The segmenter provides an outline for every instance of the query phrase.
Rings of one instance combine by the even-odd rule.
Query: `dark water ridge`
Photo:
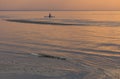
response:
[[[30,19],[32,20],[26,19],[28,20],[24,19],[5,19],[6,21],[13,22],[26,23],[37,24],[41,24],[54,25],[59,25],[72,26],[120,26],[120,22],[110,21],[101,21],[87,20],[81,20],[67,19],[47,19],[44,18],[40,19],[36,19],[38,20],[34,19]]]
[[[44,21],[36,21],[24,20],[8,20],[10,19],[6,20],[7,21],[14,22],[27,23],[40,24],[44,24],[57,25],[78,25],[85,26],[85,24],[75,24],[65,23],[61,23],[57,22],[59,23],[54,22]]]

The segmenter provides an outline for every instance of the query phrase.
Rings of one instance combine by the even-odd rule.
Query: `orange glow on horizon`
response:
[[[96,0],[43,0],[45,1],[41,0],[19,0],[21,1],[15,0],[0,0],[0,10],[120,10],[120,1],[118,0],[100,0],[102,1]]]

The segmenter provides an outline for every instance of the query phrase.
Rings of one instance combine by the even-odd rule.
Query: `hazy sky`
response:
[[[120,10],[120,0],[0,0],[0,10]]]

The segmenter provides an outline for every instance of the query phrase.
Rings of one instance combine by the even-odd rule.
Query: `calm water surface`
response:
[[[70,12],[72,11],[57,11],[51,12],[52,14],[56,16],[57,19],[77,20],[86,20],[95,21],[96,23],[100,21],[105,22],[114,22],[118,24],[117,26],[112,25],[108,25],[98,26],[95,25],[91,26],[80,26],[72,25],[74,26],[56,25],[36,24],[24,23],[10,22],[3,20],[6,18],[10,18],[15,19],[13,18],[22,19],[35,19],[44,18],[42,17],[48,15],[49,12],[29,11],[28,12],[22,11],[1,11],[0,14],[0,52],[5,53],[45,53],[61,55],[67,55],[69,58],[69,55],[79,54],[79,52],[83,54],[92,54],[96,55],[109,56],[120,57],[120,24],[119,26],[120,20],[120,12],[118,11],[76,11]]]
[[[56,16],[56,18],[48,19],[44,18],[44,16],[48,15],[49,11],[1,11],[0,14],[0,73],[4,73],[0,75],[0,77],[4,79],[14,78],[19,79],[22,77],[22,79],[27,76],[28,76],[28,79],[33,77],[45,79],[99,79],[120,79],[120,11],[52,11],[51,13]],[[50,59],[48,59],[53,57],[49,57],[45,59],[40,57],[33,56],[39,54],[43,54],[52,56],[63,57],[67,59],[63,61],[61,60],[57,60],[56,58]],[[6,19],[11,19],[16,20],[16,19],[29,21],[31,22],[26,23],[24,22],[6,21]],[[38,24],[34,23],[33,21],[41,22]],[[30,75],[25,75],[25,73],[30,74]],[[33,74],[37,75],[37,77],[33,75]],[[16,74],[11,74],[11,73],[15,73]],[[9,74],[4,74],[7,73]],[[21,73],[23,74],[18,74]]]

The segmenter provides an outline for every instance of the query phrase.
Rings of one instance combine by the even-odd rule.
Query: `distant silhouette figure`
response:
[[[52,16],[52,14],[50,12],[48,16],[44,16],[44,17],[51,18],[55,18],[55,16]]]
[[[50,12],[49,14],[49,18],[53,17],[52,16]]]

